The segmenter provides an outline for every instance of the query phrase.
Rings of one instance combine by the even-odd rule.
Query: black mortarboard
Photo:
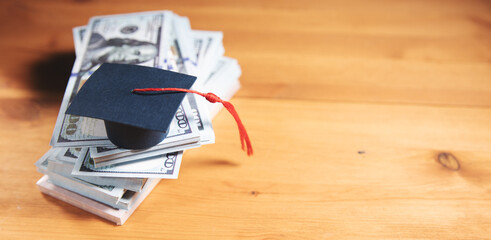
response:
[[[95,118],[104,120],[108,138],[117,146],[130,149],[142,149],[151,147],[161,142],[167,135],[170,124],[186,93],[177,93],[146,95],[131,93],[134,88],[181,88],[190,89],[197,77],[155,68],[132,65],[105,63],[100,66],[98,70],[93,73],[74,98],[65,114],[70,114]]]

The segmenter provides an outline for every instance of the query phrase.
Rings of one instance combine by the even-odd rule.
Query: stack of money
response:
[[[211,120],[220,109],[221,104],[211,104],[202,99],[189,94],[184,99],[171,124],[168,136],[156,146],[143,150],[133,150],[118,148],[108,140],[102,120],[65,114],[66,109],[83,84],[102,63],[134,64],[164,69],[198,77],[193,89],[205,92],[213,92],[225,100],[229,100],[240,87],[239,78],[241,70],[235,59],[224,57],[223,36],[221,32],[192,30],[188,19],[177,15],[168,10],[92,17],[87,26],[77,27],[73,30],[75,49],[77,57],[65,93],[50,144],[53,147],[36,162],[37,170],[45,175],[37,182],[40,191],[121,225],[162,179],[177,179],[184,150],[214,143],[215,138]]]

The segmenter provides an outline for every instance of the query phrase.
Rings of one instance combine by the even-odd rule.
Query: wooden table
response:
[[[396,239],[491,239],[491,6],[489,1],[363,1],[246,1],[159,1],[1,1],[0,6],[0,149],[1,153],[0,239],[203,239],[328,239],[335,238]],[[167,9],[190,18],[193,28],[223,31],[226,55],[238,59],[243,71],[241,89],[233,100],[252,138],[255,154],[251,159],[241,152],[235,122],[224,110],[215,119],[216,144],[186,151],[178,180],[162,181],[137,210],[124,226],[118,227],[98,217],[39,192],[35,184],[40,177],[33,163],[46,152],[74,56],[71,28],[86,24],[90,16]]]

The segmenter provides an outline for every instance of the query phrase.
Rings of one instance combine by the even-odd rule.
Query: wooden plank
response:
[[[170,3],[169,7],[177,7],[177,12],[189,16],[194,28],[222,30],[225,34],[225,46],[230,56],[238,56],[244,72],[242,79],[245,89],[240,94],[247,97],[298,98],[317,100],[356,101],[376,102],[491,106],[491,95],[491,36],[488,28],[491,17],[483,2],[462,3],[456,0],[443,5],[440,1],[394,2],[390,1],[373,5],[361,1],[324,3],[317,1],[287,4],[282,3],[266,4],[264,9],[258,8],[253,4],[239,5],[225,1],[216,1],[201,5],[185,7]],[[10,79],[33,77],[26,74],[26,70],[13,65],[37,65],[50,51],[73,52],[70,27],[86,24],[93,11],[82,11],[95,8],[96,3],[90,2],[78,4],[13,3],[5,2],[7,10],[2,21],[15,17],[22,29],[13,24],[6,24],[0,31],[11,33],[0,39],[0,45],[5,48],[6,54],[17,59],[3,58],[0,63],[10,69],[5,73]],[[123,12],[134,6],[138,10],[149,10],[160,6],[159,2],[152,2],[147,5],[129,3],[121,8],[98,8],[101,14]],[[33,83],[10,80],[9,86],[28,88]],[[77,18],[71,17],[77,12]]]
[[[250,159],[241,151],[234,120],[223,110],[215,120],[217,144],[186,152],[179,180],[162,182],[126,224],[125,229],[136,237],[152,232],[174,239],[200,239],[212,236],[219,239],[242,238],[263,238],[316,239],[328,237],[387,238],[395,236],[402,238],[477,238],[489,235],[490,210],[491,168],[489,164],[491,144],[490,109],[400,105],[315,102],[292,100],[259,100],[236,98],[234,102],[252,138],[256,155]],[[122,237],[122,231],[106,231],[112,225],[102,223],[77,209],[47,198],[27,186],[18,190],[17,196],[24,195],[18,204],[21,209],[10,208],[10,221],[1,222],[3,233],[18,234],[24,230],[18,221],[34,226],[30,232],[34,236],[43,232],[70,234],[68,222],[76,222],[78,230],[70,236],[75,239],[83,239],[95,231],[102,231],[106,237]],[[439,157],[442,152],[455,156],[456,160]],[[28,166],[30,159],[21,159],[21,165]],[[17,172],[5,175],[23,181],[14,176]],[[3,202],[12,201],[4,197]]]

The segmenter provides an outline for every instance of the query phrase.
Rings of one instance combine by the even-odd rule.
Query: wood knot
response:
[[[255,197],[256,197],[260,194],[259,193],[258,191],[254,191],[254,190],[249,193]]]
[[[437,157],[437,161],[444,167],[448,169],[453,171],[457,171],[460,169],[460,165],[459,161],[453,154],[445,152],[441,152],[443,153],[439,153]]]

